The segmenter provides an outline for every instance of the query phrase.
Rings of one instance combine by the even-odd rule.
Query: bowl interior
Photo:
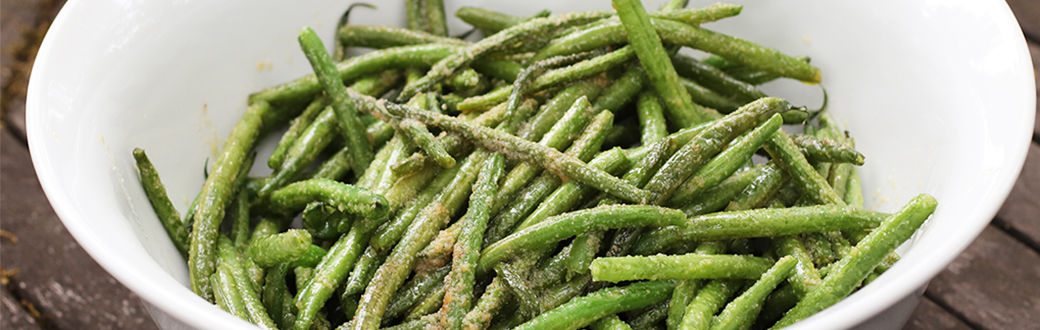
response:
[[[156,307],[195,327],[246,328],[251,326],[196,297],[187,287],[187,268],[164,232],[139,185],[130,151],[137,146],[147,150],[178,209],[183,213],[203,183],[202,164],[214,156],[245,108],[248,93],[307,74],[310,69],[295,39],[302,25],[313,26],[329,45],[336,20],[348,4],[341,1],[308,1],[306,5],[290,2],[229,0],[213,2],[90,1],[68,3],[53,25],[36,60],[28,96],[28,131],[31,150],[40,180],[57,213],[84,248],[115,277]],[[792,328],[841,328],[858,324],[921,286],[969,244],[1002,204],[1023,162],[1033,122],[1035,98],[1031,66],[1020,29],[1003,1],[733,1],[746,5],[741,16],[704,26],[770,46],[792,55],[808,55],[824,73],[824,84],[830,96],[829,110],[855,135],[858,149],[868,158],[860,170],[868,208],[892,212],[918,193],[930,193],[941,202],[936,214],[903,250],[903,261],[848,299]],[[611,8],[609,1],[585,2],[534,1],[447,1],[449,13],[466,4],[527,16],[548,7],[555,12]],[[351,23],[404,25],[402,3],[378,3],[379,10],[357,9]],[[791,82],[764,85],[766,92],[814,107],[820,103],[820,89]],[[467,25],[449,16],[451,34],[466,32]],[[273,150],[272,138],[261,144],[261,160]],[[263,161],[256,162],[252,175],[269,174]],[[645,6],[655,9],[661,1],[651,1]]]

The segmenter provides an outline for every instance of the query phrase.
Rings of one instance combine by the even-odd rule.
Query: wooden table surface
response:
[[[32,60],[41,39],[64,0],[4,0],[0,5],[2,29],[0,56],[0,83],[3,126],[0,130],[0,172],[0,227],[5,231],[0,239],[0,262],[3,288],[0,292],[0,329],[155,329],[154,325],[138,298],[99,267],[70,236],[47,202],[34,173],[24,138],[24,95]],[[1040,111],[1038,107],[1037,122],[1025,166],[1008,199],[992,222],[966,250],[930,283],[921,302],[904,328],[910,330],[941,329],[1040,329],[1040,179]],[[1034,65],[1040,65],[1040,0],[1008,0],[1026,35]]]

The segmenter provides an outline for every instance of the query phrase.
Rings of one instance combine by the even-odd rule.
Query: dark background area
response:
[[[25,140],[25,94],[34,56],[52,20],[65,1],[61,0],[3,0],[0,4],[0,66],[0,112],[3,116],[0,131],[0,230],[0,285],[0,329],[155,329],[154,325],[137,296],[116,281],[90,258],[68,233],[47,202],[34,172]],[[993,221],[967,249],[930,283],[923,298],[904,330],[940,329],[1040,329],[1040,172],[1040,111],[1038,107],[1037,122],[1025,166],[1009,197]],[[1040,64],[1040,0],[1008,0],[1027,39],[1034,66]]]

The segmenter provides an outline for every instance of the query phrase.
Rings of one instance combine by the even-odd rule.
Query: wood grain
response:
[[[36,322],[22,307],[19,300],[14,297],[5,287],[0,290],[0,329],[18,329],[33,330],[40,329]]]
[[[1020,175],[1007,199],[998,213],[994,223],[1009,231],[1035,250],[1040,251],[1040,145],[1034,143],[1030,145],[1028,154]]]
[[[0,205],[4,206],[0,218],[0,227],[17,237],[17,243],[3,238],[0,254],[5,269],[19,271],[6,287],[31,304],[43,315],[44,328],[69,329],[156,329],[154,324],[137,297],[104,271],[73,239],[50,207],[40,187],[30,161],[28,150],[9,134],[6,129],[0,129],[0,149],[3,174],[0,178]]]
[[[1015,15],[1027,38],[1040,41],[1040,1],[1032,0],[1006,0],[1007,3]]]
[[[952,313],[960,315],[976,328],[987,329],[1030,329],[1040,325],[1040,254],[1026,246],[996,227],[988,226],[982,233],[968,248],[931,282],[925,295],[941,305],[949,307]]]
[[[934,302],[927,298],[923,298],[902,330],[972,330],[973,328]]]

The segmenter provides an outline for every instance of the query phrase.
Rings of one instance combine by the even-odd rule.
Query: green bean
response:
[[[655,194],[656,202],[663,203],[668,200],[679,185],[686,180],[704,164],[717,154],[721,149],[738,135],[768,119],[773,115],[789,109],[790,105],[787,101],[777,98],[763,98],[747,104],[736,111],[710,124],[672,156],[651,179],[646,185],[645,189]]]
[[[536,62],[524,69],[512,84],[512,88],[508,93],[508,99],[506,100],[507,108],[507,112],[504,120],[510,122],[514,122],[518,119],[513,115],[520,104],[521,100],[533,80],[543,74],[544,71],[560,65],[580,60],[592,56],[592,53],[580,53],[572,55],[555,57]],[[505,92],[506,90],[500,90]]]
[[[665,138],[668,134],[662,106],[657,96],[651,92],[643,92],[638,99],[637,108],[638,117],[639,117],[642,134],[641,142],[645,145],[650,145]]]
[[[413,221],[399,244],[394,247],[384,264],[379,268],[366,289],[355,317],[354,329],[376,329],[379,324],[392,292],[398,288],[407,276],[416,259],[418,252],[432,240],[434,235],[448,222],[450,216],[455,212],[469,192],[480,166],[488,156],[486,152],[478,150],[466,158],[460,168],[459,173],[438,197],[436,202],[426,207],[420,215],[422,218]]]
[[[299,257],[293,261],[288,264],[292,267],[316,267],[328,252],[326,250],[316,245],[311,244],[313,245],[309,245],[305,252]]]
[[[634,329],[656,329],[659,324],[666,319],[667,315],[669,302],[660,302],[643,309],[642,313],[630,318],[629,324]]]
[[[282,136],[275,150],[268,160],[268,166],[272,169],[276,170],[280,168],[289,150],[295,143],[297,139],[311,124],[314,120],[327,106],[327,98],[320,96],[312,101],[299,116],[292,120],[289,128]]]
[[[818,204],[829,204],[844,205],[844,201],[835,192],[822,176],[812,168],[787,134],[781,130],[774,134],[770,140],[765,143],[764,147],[778,165],[788,173],[798,188],[809,201]]]
[[[336,288],[345,278],[370,238],[374,225],[370,224],[370,220],[366,219],[353,226],[348,233],[340,237],[315,269],[315,274],[312,280],[299,291],[295,299],[295,303],[299,311],[293,329],[304,330],[309,328],[315,317]]]
[[[389,212],[389,206],[385,198],[366,189],[343,183],[325,179],[311,179],[291,184],[272,193],[269,208],[275,212],[288,213],[302,209],[310,202],[316,200],[329,204],[342,212],[348,212],[361,215],[374,221],[381,221],[387,219]]]
[[[682,209],[687,216],[695,216],[723,210],[733,198],[737,196],[757,178],[761,175],[764,170],[764,166],[760,165],[749,169],[739,171],[714,187],[708,189],[698,196],[694,198],[685,206]]]
[[[408,107],[392,104],[387,104],[387,109],[392,109],[395,116],[403,116],[421,121],[427,124],[438,126],[447,131],[461,135],[492,151],[504,153],[507,157],[537,164],[559,175],[565,176],[597,188],[630,201],[642,201],[649,197],[647,192],[624,183],[604,171],[590,167],[574,157],[562,153],[549,147],[527,141],[512,135],[498,131],[462,122],[454,118],[438,114],[415,110]]]
[[[434,288],[434,290],[427,295],[406,314],[404,320],[409,321],[417,320],[426,315],[430,315],[439,316],[435,312],[443,306],[444,298],[446,293],[446,289],[444,285],[441,285]],[[434,324],[436,324],[437,320],[433,320]]]
[[[240,121],[235,125],[213,167],[212,173],[208,176],[198,197],[199,202],[197,212],[194,217],[189,254],[189,275],[192,291],[211,302],[213,298],[212,291],[209,287],[209,279],[216,266],[216,243],[220,225],[228,200],[233,192],[232,186],[249,151],[253,147],[259,132],[264,126],[262,119],[272,109],[267,102],[257,102],[250,106]]]
[[[616,315],[608,315],[596,321],[589,325],[590,329],[595,330],[631,330],[632,328],[626,323],[620,320],[620,318]]]
[[[911,236],[935,210],[938,202],[931,196],[922,193],[913,199],[897,212],[886,219],[865,238],[856,245],[849,257],[841,259],[817,287],[811,291],[793,308],[786,313],[771,329],[777,329],[791,325],[836,303],[852,292],[859,284],[886,255]]]
[[[244,320],[249,321],[249,317],[235,282],[233,276],[227,268],[218,266],[216,271],[209,279],[210,284],[214,291],[215,303],[222,309],[233,315],[237,316]]]
[[[383,324],[402,316],[411,308],[421,301],[439,286],[443,287],[445,278],[449,273],[451,267],[445,266],[424,274],[418,274],[396,291],[383,316]]]
[[[761,175],[758,176],[750,183],[736,196],[732,200],[725,208],[726,211],[746,210],[765,207],[768,202],[772,200],[775,195],[789,179],[785,172],[781,170],[776,163],[770,162],[763,167]]]
[[[625,42],[627,37],[626,32],[618,19],[612,18],[598,22],[593,26],[575,31],[562,37],[558,38],[537,53],[533,59],[537,60],[560,55],[585,51]],[[710,22],[737,15],[742,10],[742,6],[738,6],[726,4],[716,4],[704,8],[685,10],[678,10],[679,8],[666,9],[650,14],[650,16],[668,19],[680,19],[688,24],[697,24]]]
[[[493,126],[498,125],[497,129],[506,131],[514,134],[523,120],[502,123],[506,113],[506,108],[503,104],[481,114],[471,121],[472,123],[484,126]],[[464,141],[460,137],[442,132],[437,139],[440,143],[444,145],[448,152],[453,154],[462,153]],[[402,168],[412,166],[417,168],[426,167],[428,162],[425,156],[420,153],[417,153],[404,160],[394,165],[395,171],[399,171],[398,167]],[[526,100],[518,110],[523,110],[514,115],[524,118],[527,118],[532,114],[537,102],[533,100]]]
[[[773,238],[772,242],[778,255],[791,256],[795,258],[798,262],[793,273],[788,280],[798,297],[802,297],[818,285],[821,280],[821,276],[814,266],[805,246],[797,236],[782,236]]]
[[[311,177],[313,179],[321,179],[336,180],[340,178],[350,170],[348,159],[349,155],[347,148],[343,148],[337,152],[320,165]]]
[[[333,132],[337,130],[335,113],[330,106],[321,112],[295,141],[287,153],[281,165],[269,178],[257,193],[259,198],[267,199],[273,191],[283,187],[297,177],[302,170],[311,164],[331,141],[336,136]]]
[[[761,277],[758,281],[739,296],[729,303],[715,319],[710,328],[714,330],[745,329],[749,328],[757,316],[767,295],[774,290],[779,283],[789,276],[797,262],[792,256],[786,256],[781,258],[767,271]]]
[[[707,279],[730,278],[753,279],[761,275],[772,263],[768,259],[748,256],[722,255],[707,255],[688,254],[684,255],[664,255],[619,257],[597,258],[590,267],[594,280],[614,282],[634,280],[684,279]]]
[[[878,212],[857,210],[849,207],[829,205],[795,207],[784,209],[762,209],[722,212],[688,218],[685,225],[659,228],[645,234],[641,237],[634,250],[633,254],[644,255],[660,251],[664,247],[680,242],[756,237],[769,237],[802,233],[852,229],[873,228],[882,221],[888,214]]]
[[[464,6],[455,12],[455,16],[459,18],[465,22],[483,31],[486,35],[490,35],[515,25],[522,23],[530,18],[515,16],[481,8]],[[532,17],[543,17],[548,16],[548,11],[544,10]]]
[[[457,73],[449,80],[448,84],[455,90],[467,90],[478,86],[480,82],[481,76],[474,69],[470,68],[461,71]]]
[[[349,100],[349,96],[335,65],[325,49],[321,41],[312,29],[305,27],[300,33],[299,42],[319,81],[327,95],[329,95],[331,104],[339,123],[340,131],[347,143],[351,166],[358,177],[366,169],[374,156],[373,148],[366,135],[364,127],[358,119],[357,111]]]
[[[701,62],[688,56],[680,54],[673,54],[671,59],[678,73],[719,93],[729,97],[734,101],[744,103],[768,96],[752,85],[744,82],[730,76],[723,71]]]
[[[637,186],[644,185],[649,178],[678,147],[674,137],[668,137],[650,146],[648,153],[644,156],[624,175],[622,179]],[[643,228],[626,228],[617,230],[606,253],[607,256],[617,256],[626,255],[634,242],[641,234]],[[601,205],[616,203],[620,202],[616,198],[610,197],[606,197],[596,204]]]
[[[577,12],[543,18],[537,18],[508,28],[500,32],[479,41],[469,46],[463,51],[459,51],[437,62],[425,76],[417,81],[406,85],[398,99],[406,99],[417,93],[425,91],[446,78],[460,68],[465,66],[477,58],[490,52],[495,51],[514,44],[515,42],[545,35],[549,32],[569,26],[582,24],[601,19],[610,15],[608,12]]]
[[[687,330],[704,330],[708,329],[715,314],[741,286],[741,281],[737,280],[714,280],[709,282],[698,292],[696,296],[687,307],[681,323],[678,329]]]
[[[524,139],[530,141],[538,141],[542,139],[561,119],[565,114],[580,98],[584,97],[588,100],[596,99],[602,92],[601,86],[589,81],[583,81],[574,84],[562,90],[547,103],[530,121],[524,129],[520,131],[519,136]]]
[[[575,181],[566,181],[549,196],[517,226],[519,230],[540,222],[546,218],[563,213],[573,208],[581,200],[589,196],[595,192],[593,188]],[[626,169],[629,165],[630,161],[624,154],[623,150],[619,148],[614,148],[609,150],[602,152],[589,162],[590,166],[602,169],[610,173],[614,173]]]
[[[427,130],[424,124],[414,120],[407,119],[401,121],[400,125],[404,130],[423,151],[443,168],[449,168],[455,166],[455,159],[445,150],[443,146],[436,141],[434,136]]]
[[[289,231],[258,239],[251,242],[245,254],[252,259],[260,266],[266,268],[282,263],[286,263],[294,261],[308,251],[311,241],[311,236],[307,231],[299,230],[289,230]]]
[[[737,109],[747,102],[740,102],[732,100],[721,94],[704,86],[686,78],[680,77],[679,80],[682,86],[690,96],[692,101],[696,104],[715,109],[721,113],[729,113]]]
[[[652,206],[612,205],[577,211],[563,214],[546,219],[542,222],[514,233],[484,249],[481,254],[477,270],[478,274],[484,273],[496,263],[504,260],[514,252],[523,251],[567,238],[586,231],[651,225],[679,224],[686,218],[679,211]]]
[[[389,249],[400,240],[405,231],[420,212],[444,190],[458,173],[458,166],[453,168],[441,171],[414,200],[410,202],[406,208],[402,210],[384,227],[379,229],[373,238],[371,243],[373,247],[380,251],[384,251]]]
[[[230,207],[231,230],[230,234],[236,247],[244,250],[249,240],[250,230],[250,215],[249,210],[250,204],[248,191],[240,190],[236,195],[235,199]]]
[[[858,208],[862,208],[864,207],[861,183],[859,174],[858,173],[858,169],[852,168],[850,172],[849,180],[847,181],[846,192],[843,200],[850,206]]]
[[[444,5],[443,0],[425,0],[425,10],[429,31],[434,35],[445,37],[447,37],[448,34],[446,22]]]
[[[454,246],[452,267],[447,280],[445,298],[440,320],[441,326],[447,329],[461,329],[463,320],[472,305],[475,280],[475,266],[480,256],[480,249],[482,240],[490,215],[490,209],[497,186],[497,182],[504,172],[504,157],[500,154],[494,154],[486,161],[475,184],[466,215],[459,221],[463,223],[459,238]]]
[[[515,80],[523,68],[521,65],[513,61],[504,59],[497,59],[487,58],[489,59],[475,60],[470,66],[478,72],[491,77],[504,80],[508,82]]]
[[[707,114],[707,110],[693,103],[690,96],[682,86],[678,76],[659,38],[650,23],[650,19],[640,2],[631,0],[613,0],[612,2],[627,34],[628,38],[648,76],[652,86],[665,105],[665,113],[669,121],[677,127],[685,128],[710,119]]]
[[[864,156],[854,149],[849,146],[843,145],[837,141],[830,139],[817,137],[806,134],[800,134],[792,137],[792,140],[799,149],[810,162],[846,163],[860,165],[864,165]]]
[[[459,49],[460,46],[440,44],[425,44],[427,45],[406,46],[389,48],[375,51],[351,58],[335,65],[342,81],[349,81],[368,74],[376,73],[391,69],[422,66],[428,66],[440,60]],[[249,96],[250,104],[260,101],[279,102],[290,102],[311,99],[323,90],[315,75],[308,75],[287,83],[267,88]]]
[[[562,184],[563,179],[551,172],[544,172],[529,183],[514,199],[503,212],[497,214],[492,225],[485,235],[483,246],[487,246],[513,232],[515,227],[546,197]],[[608,112],[598,114],[570,147],[565,151],[564,155],[573,156],[584,162],[589,160],[601,147],[613,120],[613,115]],[[505,189],[512,175],[506,177],[500,189]],[[515,173],[517,169],[528,167],[526,162],[517,166],[511,174]],[[549,138],[555,135],[551,131],[545,138]],[[497,194],[496,202],[503,201],[498,198],[503,194]]]
[[[632,63],[621,77],[615,80],[606,91],[604,91],[601,97],[595,99],[593,107],[598,111],[606,110],[614,112],[618,111],[649,84],[649,79],[646,75],[645,70],[637,63]]]
[[[695,297],[698,290],[703,284],[701,280],[683,280],[678,282],[669,302],[666,323],[668,329],[677,329],[681,323],[684,316],[686,308]],[[723,242],[715,241],[708,241],[698,245],[694,252],[695,254],[706,255],[718,254],[725,251],[726,247]]]
[[[287,298],[291,299],[291,295],[288,290],[285,280],[290,265],[282,264],[268,269],[265,279],[265,283],[261,296],[263,304],[277,326],[286,329],[290,328],[293,320],[286,320],[286,313],[291,313],[291,310],[284,310],[283,300]]]
[[[355,264],[344,290],[344,295],[357,295],[362,293],[374,274],[375,270],[382,264],[385,259],[386,255],[378,252],[378,250],[371,246],[366,249],[364,253]]]
[[[776,50],[758,45],[742,39],[713,32],[702,28],[667,20],[658,20],[656,26],[661,37],[664,42],[700,49],[723,57],[736,63],[798,80],[808,83],[815,84],[821,82],[821,71],[814,67],[796,58],[783,54]]]
[[[588,123],[592,116],[591,106],[585,97],[577,99],[573,104],[555,124],[550,131],[540,139],[539,144],[558,150],[562,150],[570,145],[573,139]],[[490,211],[493,216],[499,213],[516,198],[517,194],[527,185],[530,180],[540,173],[542,169],[535,165],[528,163],[520,163],[509,172],[503,179],[494,199],[494,203]],[[493,223],[498,222],[496,219]]]
[[[240,294],[248,316],[251,322],[265,329],[273,329],[277,328],[273,321],[267,313],[261,301],[257,290],[249,280],[242,265],[238,252],[231,240],[221,234],[218,238],[218,247],[220,264],[229,270]]]
[[[550,329],[579,329],[605,316],[628,310],[638,309],[665,300],[670,295],[674,285],[666,281],[637,282],[624,287],[607,288],[573,300],[559,307],[541,315],[517,327],[518,330]]]
[[[429,24],[425,15],[423,15],[424,7],[424,0],[405,0],[405,5],[408,29],[418,31],[429,31]]]
[[[143,149],[135,148],[133,152],[139,174],[139,179],[149,201],[155,211],[157,216],[164,227],[175,248],[180,252],[182,256],[188,256],[188,251],[191,238],[189,229],[183,222],[179,213],[171,202],[156,170],[148,158]]]
[[[669,201],[668,205],[681,205],[685,202],[717,184],[731,175],[748,161],[751,157],[780,127],[783,121],[779,114],[774,114],[770,119],[764,122],[754,129],[733,140],[726,149],[721,152],[703,166],[698,169],[696,173],[676,189]]]
[[[474,308],[468,312],[463,320],[463,329],[470,330],[486,329],[490,323],[495,313],[504,306],[507,300],[511,297],[510,290],[503,279],[496,276],[487,287]]]
[[[539,76],[522,90],[523,94],[527,94],[577,81],[598,75],[612,68],[630,61],[636,55],[632,49],[626,47],[621,49],[599,56],[579,62],[569,66],[550,70]],[[482,96],[464,101],[460,106],[467,108],[478,108],[505,101],[515,92],[516,88],[512,87],[502,88]],[[569,56],[585,54],[580,53]]]

